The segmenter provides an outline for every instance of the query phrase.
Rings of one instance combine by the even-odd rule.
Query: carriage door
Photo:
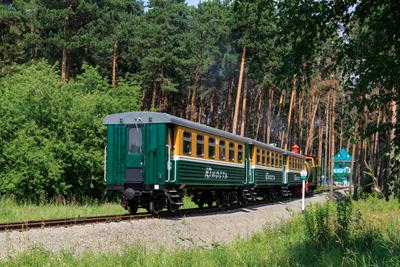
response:
[[[288,184],[288,177],[287,172],[288,172],[286,164],[288,160],[288,156],[283,154],[282,155],[282,173],[283,171],[282,176],[282,184]]]
[[[126,164],[125,183],[130,184],[135,184],[143,182],[143,137],[142,133],[143,129],[142,125],[135,124],[127,128],[128,133],[127,134],[127,141],[126,160]]]

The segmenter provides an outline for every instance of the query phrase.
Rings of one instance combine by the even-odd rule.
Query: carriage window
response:
[[[278,154],[278,167],[281,167],[281,154]]]
[[[265,152],[266,154],[265,150],[262,150],[262,165],[264,165],[265,167],[266,163],[266,159]]]
[[[241,162],[242,162],[243,155],[243,151],[242,146],[240,143],[238,146],[238,161]]]
[[[270,166],[271,165],[270,152],[271,151],[266,151],[266,162],[267,166]]]
[[[257,149],[256,152],[256,162],[259,166],[260,164],[260,149]]]
[[[278,166],[278,154],[276,153],[274,153],[275,162],[274,165],[277,166]]]
[[[142,139],[142,130],[140,127],[136,127],[134,128],[130,128],[129,131],[129,140],[128,153],[131,154],[136,154],[141,153]]]
[[[225,160],[226,158],[226,151],[225,142],[226,141],[220,140],[219,145],[219,159],[221,160]]]
[[[190,155],[191,154],[192,138],[192,134],[189,132],[184,132],[183,135],[183,153],[186,154]]]
[[[204,136],[200,135],[197,135],[196,142],[196,150],[197,156],[204,156]]]
[[[229,159],[230,161],[234,161],[235,160],[234,153],[235,155],[234,150],[234,143],[229,143]]]
[[[215,158],[215,139],[213,138],[209,138],[208,143],[209,148],[208,151],[208,157],[211,158]]]

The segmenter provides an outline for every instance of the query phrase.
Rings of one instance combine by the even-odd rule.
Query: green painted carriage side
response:
[[[207,162],[207,163],[195,159],[197,158],[192,158],[190,161],[182,159],[173,162],[173,166],[172,172],[174,176],[176,167],[176,184],[195,185],[243,185],[245,182],[245,169],[243,163],[243,167],[238,167],[230,166],[226,164],[220,164]]]
[[[130,127],[137,127],[133,125],[117,124],[112,125],[108,125],[107,136],[107,153],[106,176],[106,183],[109,185],[123,185],[125,180],[125,176],[127,168],[132,168],[143,169],[144,184],[164,184],[167,178],[166,164],[167,164],[166,154],[167,124],[143,124],[138,126],[142,128],[142,155],[135,155],[136,159],[138,156],[141,160],[135,160],[133,155],[128,154],[128,134]]]
[[[282,179],[283,175],[282,171],[274,170],[268,170],[259,168],[255,168],[251,171],[253,171],[257,186],[258,185],[281,185],[282,183]]]
[[[144,184],[155,184],[162,185],[166,183],[167,175],[167,150],[166,146],[167,134],[167,124],[155,124],[145,124],[144,127],[145,130],[142,138],[143,146],[144,178]]]
[[[245,155],[244,153],[245,172],[244,183],[247,184],[253,184],[256,182],[252,180],[251,172],[251,168],[250,163],[251,165],[250,158],[250,146],[249,144],[245,144]]]
[[[298,172],[293,172],[289,171],[287,174],[288,176],[288,184],[290,185],[297,184],[301,184],[302,182],[300,178],[300,173]]]
[[[125,177],[126,165],[126,136],[126,125],[120,124],[122,125],[108,125],[107,130],[107,147],[106,176],[106,181],[107,185],[123,185]]]

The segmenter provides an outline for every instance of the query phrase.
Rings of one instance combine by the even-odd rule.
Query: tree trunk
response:
[[[323,127],[321,121],[319,127],[319,132],[318,139],[319,143],[318,148],[318,152],[317,156],[319,160],[320,166],[322,166],[322,148],[323,140],[322,142],[323,138]]]
[[[64,44],[62,48],[61,70],[61,80],[63,81],[67,81],[69,78],[69,61],[68,63],[69,53],[68,49]],[[69,38],[69,31],[68,26],[69,20],[69,16],[65,16],[64,18],[64,22],[65,24],[63,30],[64,36],[64,40],[68,40]]]
[[[325,123],[325,130],[324,157],[324,176],[325,182],[327,181],[328,173],[328,160],[329,156],[328,149],[329,131],[329,116],[330,110],[329,112],[330,106],[330,95],[328,92],[328,94],[325,111],[326,118]]]
[[[67,81],[69,79],[68,62],[68,49],[65,47],[62,48],[62,53],[61,70],[61,80],[63,81]]]
[[[376,155],[377,155],[378,151],[379,143],[379,131],[377,131],[374,136],[374,141],[373,154]],[[382,112],[380,109],[378,112],[377,120],[376,125],[377,123],[377,127],[378,129],[380,125],[381,115],[382,117]]]
[[[211,94],[210,105],[210,114],[207,115],[208,119],[207,124],[212,126],[213,127],[217,126],[215,124],[217,109],[217,95],[216,90],[213,90]]]
[[[365,138],[361,143],[361,160],[359,163],[361,164],[360,169],[360,180],[361,178],[360,187],[360,188],[361,193],[364,189],[365,183],[364,179],[364,175],[366,167],[366,161],[367,143],[367,139]],[[364,106],[364,112],[363,131],[365,132],[368,126],[368,110],[367,106]]]
[[[393,170],[395,167],[396,162],[395,158],[396,154],[394,143],[396,136],[396,132],[395,128],[397,124],[397,105],[396,101],[393,100],[390,104],[391,112],[391,119],[390,117],[392,127],[393,127],[390,131],[390,141],[389,148],[390,146],[389,161],[389,173],[388,177],[390,181],[395,179],[393,172]]]
[[[353,178],[354,174],[354,167],[356,146],[354,143],[352,146],[352,154],[351,169],[349,181],[349,195],[352,195],[352,185],[355,183],[353,182],[354,176]]]
[[[248,85],[246,77],[244,80],[244,88],[242,104],[241,124],[240,135],[243,136],[245,135],[245,130],[247,114],[247,103]]]
[[[151,108],[155,108],[157,97],[157,82],[154,81],[153,84],[152,99],[151,104]]]
[[[282,110],[284,109],[285,103],[286,91],[284,88],[281,93],[279,102],[279,106],[276,118],[279,118]]]
[[[353,197],[356,201],[358,198],[358,196],[360,184],[360,161],[359,163],[361,152],[361,146],[360,142],[356,144],[355,162],[354,163],[355,167],[354,188]]]
[[[262,91],[263,91],[263,87],[261,86],[259,86],[258,89],[258,99],[257,114],[257,123],[255,137],[256,140],[259,140],[259,136],[260,132],[261,124],[263,118],[262,117],[263,112],[262,109],[263,99],[264,99],[263,95],[264,95]]]
[[[298,124],[297,122],[299,132],[298,139],[298,144],[300,147],[300,153],[303,153],[301,152],[304,148],[303,147],[303,116],[304,106],[305,88],[305,80],[304,76],[302,76],[301,83],[301,92],[299,100],[298,117]]]
[[[115,42],[113,46],[112,64],[112,86],[115,87],[116,85],[116,81],[117,81],[116,77],[117,61],[117,42]]]
[[[339,144],[339,149],[342,149],[343,147],[343,119],[341,119],[340,122],[340,129]],[[343,115],[343,112],[342,113]]]
[[[334,88],[332,94],[332,98],[331,117],[331,148],[330,150],[331,170],[330,193],[330,199],[333,199],[333,191],[334,173],[334,166],[335,146],[335,130],[334,126],[335,120],[335,116],[336,96],[336,88]]]
[[[225,113],[225,117],[224,124],[222,128],[226,131],[231,131],[230,125],[231,125],[232,118],[231,113],[232,115],[232,98],[234,83],[234,78],[230,79],[228,90],[228,95],[227,99],[225,103],[225,109],[224,107]]]
[[[291,130],[291,124],[293,108],[295,102],[296,92],[296,82],[297,80],[296,75],[293,75],[291,83],[291,95],[289,109],[288,115],[287,128],[285,140],[285,144],[284,149],[288,149],[289,144],[290,146],[289,138]]]
[[[266,128],[267,126],[266,133],[265,141],[268,145],[271,141],[271,136],[272,120],[273,122],[272,115],[272,108],[274,96],[274,87],[271,86],[269,90],[268,104],[267,107],[267,117]]]
[[[233,122],[232,133],[236,134],[237,133],[237,129],[239,112],[240,100],[242,87],[244,72],[246,57],[246,46],[244,46],[242,51],[242,55],[240,69],[239,77],[237,94],[236,96],[235,111],[233,119]]]
[[[307,135],[307,139],[305,149],[305,154],[307,155],[311,153],[311,149],[313,145],[314,133],[315,123],[315,119],[318,108],[319,102],[319,96],[315,94],[312,98],[312,105],[310,117],[310,125],[309,130]]]
[[[191,101],[191,105],[190,109],[191,111],[190,120],[195,121],[196,121],[198,115],[197,112],[197,104],[196,106],[198,96],[197,93],[198,89],[200,85],[200,78],[201,80],[200,71],[200,67],[199,65],[196,69],[195,79],[192,92]]]

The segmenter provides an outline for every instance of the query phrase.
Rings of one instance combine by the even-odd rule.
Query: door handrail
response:
[[[171,168],[172,170],[171,161],[171,149],[170,145],[167,144],[166,146],[167,148],[167,181],[168,183],[172,182],[171,179]]]

